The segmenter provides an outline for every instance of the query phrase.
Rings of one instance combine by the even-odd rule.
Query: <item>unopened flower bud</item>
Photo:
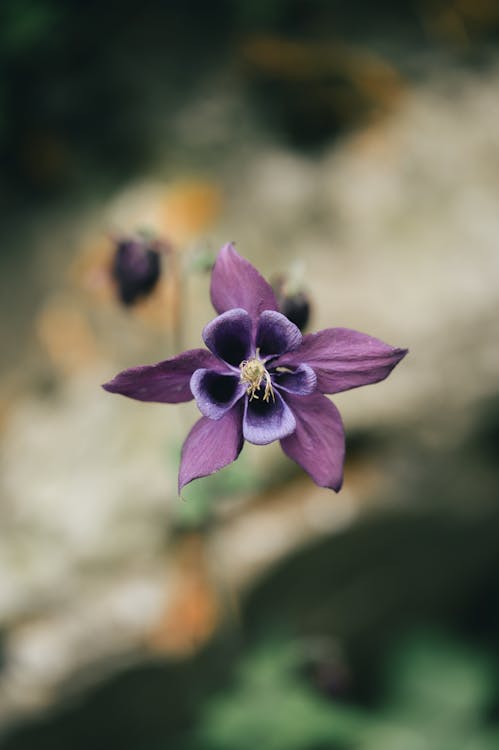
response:
[[[302,331],[307,327],[309,320],[311,307],[308,295],[302,289],[290,284],[287,278],[283,276],[279,276],[274,279],[272,284],[279,306],[281,312]]]
[[[119,239],[116,244],[116,248],[112,266],[112,275],[117,285],[117,292],[122,303],[127,306],[133,305],[139,298],[148,296],[157,284],[161,273],[161,251],[164,247],[160,242],[139,236]]]

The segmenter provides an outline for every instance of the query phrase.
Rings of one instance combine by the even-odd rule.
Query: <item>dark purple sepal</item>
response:
[[[244,437],[248,442],[258,445],[265,445],[291,434],[296,428],[295,418],[291,410],[278,392],[274,390],[274,399],[270,398],[268,402],[263,400],[264,391],[262,387],[258,393],[258,399],[245,398],[245,405],[243,421],[243,431]]]
[[[224,416],[246,392],[246,386],[240,382],[240,378],[236,375],[219,373],[212,370],[200,369],[194,372],[190,381],[190,386],[198,407],[202,414],[212,420],[217,420]]]
[[[406,354],[408,350],[392,347],[375,338],[351,329],[339,328],[331,328],[304,336],[300,347],[294,352],[282,356],[272,365],[277,366],[305,363],[313,368],[317,376],[317,389],[324,393],[335,393],[378,382],[386,378],[391,371]]]
[[[223,369],[223,364],[210,352],[204,349],[194,349],[153,365],[139,366],[122,371],[112,380],[102,386],[107,391],[120,394],[137,400],[149,402],[178,403],[192,400],[193,396],[190,387],[190,380],[193,373],[200,368]]]
[[[212,474],[228,465],[237,459],[243,446],[243,438],[241,425],[242,415],[242,404],[237,404],[220,419],[215,421],[203,416],[192,428],[183,445],[178,480],[178,488],[179,494],[184,486],[193,480]]]
[[[216,311],[220,314],[235,308],[242,308],[247,311],[255,323],[259,314],[265,310],[278,310],[277,302],[271,286],[249,262],[238,254],[231,243],[224,246],[218,255],[212,272],[210,292],[212,303]]]
[[[341,416],[332,402],[320,393],[316,393],[309,396],[299,397],[286,394],[286,400],[296,417],[296,429],[293,434],[281,440],[281,446],[286,455],[302,467],[312,478],[317,485],[339,491],[342,485],[345,450],[345,439]]]

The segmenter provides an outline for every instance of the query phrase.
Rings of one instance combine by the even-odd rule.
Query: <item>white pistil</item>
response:
[[[241,371],[240,382],[247,384],[247,393],[250,397],[250,402],[254,398],[258,400],[256,393],[261,387],[263,382],[265,382],[263,400],[269,402],[271,396],[275,402],[275,396],[270,376],[263,363],[258,357],[258,348],[255,357],[248,360],[244,360],[239,366]]]

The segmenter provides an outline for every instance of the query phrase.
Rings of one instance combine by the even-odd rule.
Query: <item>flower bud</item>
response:
[[[272,284],[279,306],[280,312],[284,315],[302,331],[307,327],[309,321],[311,308],[308,296],[302,289],[290,284],[287,278],[283,276],[279,276],[274,279]]]
[[[139,298],[148,296],[157,284],[161,273],[161,250],[164,249],[160,242],[142,237],[121,238],[117,242],[112,267],[112,275],[117,285],[118,296],[123,304],[127,306],[133,305]]]

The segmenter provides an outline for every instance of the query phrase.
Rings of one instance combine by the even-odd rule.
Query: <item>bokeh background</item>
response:
[[[0,4],[0,295],[2,354],[0,365],[0,750],[110,750],[495,750],[499,745],[499,478],[497,465],[499,433],[499,4],[494,0],[329,0],[141,0],[3,0]],[[274,446],[247,446],[235,465],[176,494],[176,476],[181,441],[196,418],[196,406],[143,404],[108,395],[98,386],[124,367],[155,361],[200,344],[200,330],[213,315],[208,296],[209,270],[217,249],[229,240],[267,276],[305,294],[311,306],[310,327],[349,326],[411,351],[386,382],[335,397],[346,424],[348,453],[344,488],[339,495],[318,488]],[[132,236],[161,245],[162,273],[150,294],[124,306],[112,272],[117,242]]]

